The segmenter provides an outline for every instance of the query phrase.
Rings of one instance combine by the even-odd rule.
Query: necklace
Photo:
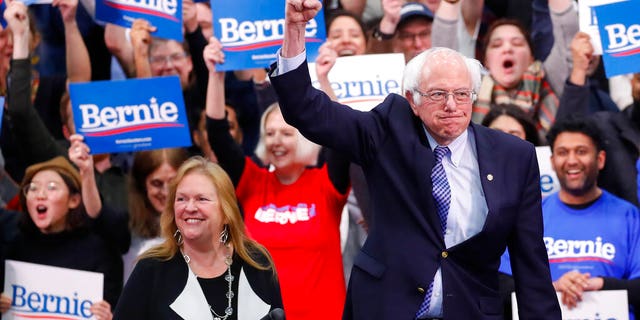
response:
[[[213,309],[211,305],[209,305],[209,309],[213,316],[214,316],[214,320],[226,320],[229,316],[233,314],[232,299],[234,297],[234,293],[232,290],[232,283],[235,277],[231,273],[231,266],[233,261],[230,255],[227,255],[225,259],[225,263],[227,266],[227,273],[224,278],[228,283],[228,290],[225,296],[226,296],[228,304],[224,311],[224,315],[222,316],[216,313]],[[189,256],[183,253],[183,257],[186,263],[189,264],[191,260]]]

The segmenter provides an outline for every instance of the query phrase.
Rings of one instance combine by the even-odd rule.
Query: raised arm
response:
[[[476,41],[477,32],[482,16],[484,5],[484,0],[460,0],[458,1],[441,1],[439,6],[436,12],[432,29],[432,46],[436,47],[439,46],[451,48],[455,50],[468,50],[466,45],[461,45],[461,41],[465,41],[469,38]],[[464,31],[468,34],[468,38],[458,39],[458,25],[461,18],[464,24]],[[475,56],[474,52],[462,52],[471,58]]]
[[[376,30],[369,38],[367,42],[367,53],[389,53],[393,52],[392,39],[400,19],[400,14],[401,8],[404,2],[403,0],[381,0],[381,4],[383,11],[383,16]],[[379,33],[378,37],[375,36],[375,33]],[[382,35],[387,35],[383,39]]]
[[[245,159],[242,149],[233,139],[229,131],[228,121],[226,119],[224,85],[224,79],[225,73],[222,71],[216,71],[215,65],[224,62],[224,55],[221,44],[216,38],[211,38],[203,53],[205,63],[209,72],[209,77],[207,87],[206,106],[207,128],[209,143],[212,149],[218,158],[219,163],[229,175],[234,185],[237,185],[244,169],[245,163]]]
[[[556,115],[556,121],[576,113],[587,115],[589,112],[590,96],[587,84],[587,72],[594,50],[591,44],[589,35],[579,31],[575,36],[571,43],[571,52],[573,64],[569,78],[565,81],[562,95],[560,97],[560,101],[558,111]]]
[[[578,17],[577,12],[573,8],[572,0],[549,0],[550,15],[553,27],[553,35],[554,39],[553,46],[549,54],[543,63],[547,79],[551,87],[558,97],[562,95],[565,82],[570,73],[571,53],[569,49],[571,42],[578,30]]]
[[[286,0],[285,19],[285,27],[284,38],[281,53],[282,57],[288,58],[297,56],[297,55],[305,51],[305,37],[306,23],[316,16],[322,6],[318,0]]]
[[[11,132],[18,145],[38,147],[24,148],[23,161],[28,165],[48,160],[56,156],[66,155],[66,150],[58,145],[33,106],[31,96],[32,91],[31,80],[32,74],[29,56],[29,44],[30,40],[29,25],[29,18],[26,5],[19,1],[10,1],[3,15],[13,35],[13,48],[11,66],[8,77],[7,112],[11,119],[9,124]]]
[[[68,158],[78,167],[81,178],[82,190],[82,198],[87,214],[92,218],[97,218],[102,208],[102,204],[96,182],[93,161],[93,157],[88,153],[90,152],[89,147],[85,144],[81,135],[75,134],[70,136],[71,145],[68,151]]]
[[[445,47],[457,50],[459,49],[457,29],[457,23],[460,18],[461,6],[461,2],[451,3],[447,1],[441,1],[440,5],[435,13],[434,21],[432,27],[432,47]]]
[[[143,19],[136,19],[132,25],[130,35],[133,52],[133,59],[135,67],[135,73],[137,78],[147,78],[152,76],[149,58],[149,47],[151,43],[151,32],[155,32],[156,27],[152,26],[149,22]]]
[[[328,74],[335,64],[338,55],[333,46],[331,41],[327,40],[319,49],[319,53],[316,62],[316,73],[318,81],[320,85],[320,89],[326,93],[332,100],[337,101],[337,97],[334,91],[328,78]]]
[[[91,80],[91,65],[89,55],[76,21],[76,13],[78,4],[78,0],[54,0],[52,3],[53,6],[59,8],[64,26],[65,36],[65,51],[67,74],[68,82],[85,82]]]
[[[104,41],[111,54],[117,59],[124,71],[127,77],[135,77],[135,69],[133,49],[129,36],[127,35],[128,29],[108,22],[105,27]]]

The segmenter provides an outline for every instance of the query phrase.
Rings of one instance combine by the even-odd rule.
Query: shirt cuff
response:
[[[297,69],[305,61],[306,57],[306,49],[299,54],[295,56],[290,58],[286,58],[281,55],[281,49],[278,49],[277,54],[277,67],[274,71],[272,75],[277,76],[281,75],[293,70]]]

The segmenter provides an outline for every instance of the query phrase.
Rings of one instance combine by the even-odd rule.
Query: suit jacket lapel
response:
[[[497,172],[500,172],[497,167],[499,165],[496,156],[494,145],[495,142],[487,135],[487,129],[471,123],[476,141],[476,150],[478,158],[479,174],[488,209],[488,214],[481,232],[485,230],[487,226],[495,216],[497,207],[496,200],[500,195],[500,191],[496,183],[492,182],[496,177]]]

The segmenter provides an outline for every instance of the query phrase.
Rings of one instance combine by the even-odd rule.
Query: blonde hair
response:
[[[226,172],[218,165],[200,156],[194,156],[183,163],[178,169],[176,177],[169,186],[168,202],[165,210],[160,218],[161,232],[164,242],[142,254],[140,258],[158,258],[165,261],[171,259],[180,250],[179,245],[174,237],[177,227],[175,220],[174,201],[178,184],[189,174],[200,174],[207,177],[213,184],[217,192],[222,214],[227,222],[229,233],[229,238],[234,250],[246,263],[260,270],[272,269],[275,275],[272,258],[264,247],[248,237],[245,231],[245,226],[238,205],[234,187]],[[266,263],[255,261],[261,255],[266,257]]]
[[[296,132],[298,140],[295,159],[297,163],[302,163],[306,165],[315,165],[320,151],[320,146],[308,140],[296,128]],[[265,141],[266,137],[266,124],[268,116],[272,113],[276,111],[281,113],[281,111],[278,103],[273,103],[262,114],[260,121],[260,134],[258,143],[254,152],[259,159],[267,166],[266,145]]]

